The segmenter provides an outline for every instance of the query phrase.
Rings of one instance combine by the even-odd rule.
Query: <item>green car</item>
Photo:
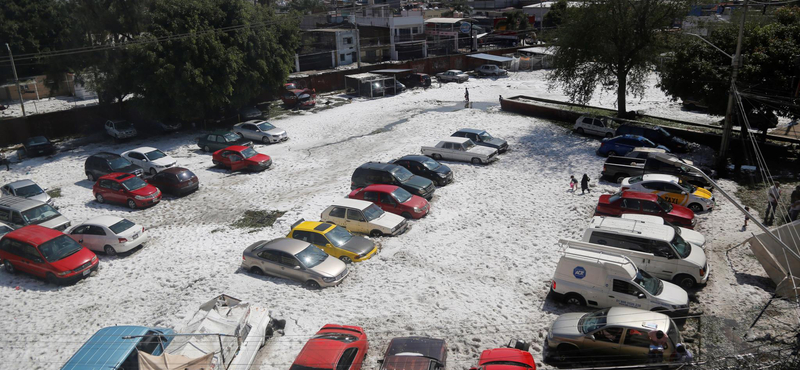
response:
[[[237,133],[230,131],[217,131],[198,137],[196,141],[199,148],[206,152],[214,152],[228,147],[234,145],[252,146],[253,145],[252,141],[245,139]]]

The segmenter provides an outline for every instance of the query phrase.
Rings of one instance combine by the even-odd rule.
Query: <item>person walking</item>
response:
[[[468,102],[469,102],[469,93],[468,88],[465,88],[465,101]]]
[[[780,198],[781,194],[780,183],[776,181],[773,187],[770,187],[767,192],[768,196],[768,203],[767,208],[765,213],[764,222],[767,225],[772,225],[774,221],[774,217],[777,212],[777,208]]]
[[[10,160],[6,158],[4,154],[0,153],[0,166],[5,164],[7,171],[10,171]]]
[[[583,176],[581,180],[581,184],[582,194],[583,194],[588,191],[590,194],[591,190],[589,188],[589,182],[590,180],[587,174],[583,174]]]
[[[577,188],[578,184],[578,180],[573,176],[575,175],[571,175],[570,178],[570,189],[574,194],[574,192]]]

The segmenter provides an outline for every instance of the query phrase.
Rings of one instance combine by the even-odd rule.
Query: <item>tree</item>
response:
[[[466,1],[462,0],[453,1],[449,6],[450,10],[443,13],[443,16],[448,16],[446,17],[452,16],[455,12],[459,12],[463,14],[463,16],[469,16],[472,12],[472,7],[468,5]]]
[[[608,0],[603,2],[586,3],[580,7],[568,8],[564,21],[557,30],[554,46],[558,49],[552,61],[554,69],[548,76],[551,87],[561,87],[571,100],[583,104],[589,102],[598,85],[607,90],[616,90],[618,115],[626,116],[626,95],[628,91],[635,96],[642,96],[647,75],[666,45],[665,29],[669,28],[671,21],[684,9],[681,1],[665,0]]]
[[[555,4],[551,5],[549,10],[542,19],[543,27],[557,27],[562,23],[566,13],[567,9],[567,0],[558,0]]]
[[[527,15],[520,10],[513,11],[502,13],[505,19],[499,22],[497,26],[499,29],[512,30],[524,30],[529,28],[530,26]]]

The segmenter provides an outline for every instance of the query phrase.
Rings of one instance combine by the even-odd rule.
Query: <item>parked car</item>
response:
[[[127,252],[147,242],[149,238],[149,236],[144,227],[133,222],[127,219],[116,216],[106,215],[108,216],[99,216],[72,227],[64,232],[69,236],[83,246],[93,251],[102,252],[111,256],[121,253]]]
[[[45,279],[52,284],[70,283],[82,279],[98,269],[99,263],[95,254],[86,248],[82,246],[60,231],[37,225],[29,225],[8,233],[0,240],[0,259],[7,273],[13,274],[18,271],[30,274]]]
[[[385,89],[387,94],[397,95],[398,94],[406,90],[406,86],[400,82],[396,80],[395,80],[393,85],[391,81],[386,81],[385,84]]]
[[[173,158],[158,149],[150,147],[142,147],[131,150],[122,153],[121,156],[128,160],[132,163],[140,167],[152,176],[159,172],[176,165],[177,161]]]
[[[681,98],[682,102],[682,106],[688,110],[701,111],[708,111],[708,106],[703,99],[700,99],[692,97],[687,97],[685,98]]]
[[[286,131],[278,128],[266,121],[260,120],[252,120],[236,124],[233,127],[233,131],[239,134],[246,139],[248,139],[260,142],[264,144],[277,143],[288,140],[288,137]]]
[[[592,244],[575,241],[562,240],[567,246],[557,265],[551,284],[551,294],[555,299],[572,305],[605,308],[603,307],[624,306],[671,313],[679,316],[688,313],[689,301],[687,292],[677,285],[659,279],[639,268],[625,255],[591,249]]]
[[[712,210],[715,204],[715,199],[710,191],[681,181],[678,177],[670,175],[658,174],[644,174],[646,175],[625,178],[621,183],[621,191],[629,190],[655,194],[671,203],[687,207],[695,213]]]
[[[289,89],[282,94],[281,99],[286,107],[291,108],[309,109],[315,107],[316,103],[316,93],[314,89],[299,89],[295,88],[293,89]]]
[[[147,132],[153,134],[164,134],[174,132],[180,130],[182,127],[182,123],[178,121],[147,120],[137,124],[143,132]]]
[[[289,370],[329,369],[334,370],[360,370],[367,354],[369,346],[366,333],[361,327],[353,326],[346,326],[335,324],[327,324],[320,329],[305,345],[294,361]]]
[[[0,238],[6,234],[14,230],[11,226],[3,222],[0,222]]]
[[[688,142],[681,138],[673,135],[660,126],[647,127],[629,124],[624,124],[617,128],[615,134],[616,136],[625,135],[638,135],[644,137],[673,151],[678,152],[688,152],[689,150]]]
[[[681,235],[682,238],[693,245],[700,248],[704,248],[706,244],[706,238],[699,232],[682,227],[674,225],[666,221],[660,216],[647,215],[643,214],[632,214],[625,214],[621,215],[621,219],[627,219],[641,221],[648,224],[665,225],[674,229],[677,234]]]
[[[362,188],[358,188],[352,191],[348,196],[351,199],[357,199],[371,202],[387,212],[403,216],[408,219],[418,219],[427,215],[430,209],[430,204],[425,198],[411,194],[401,187],[393,185],[373,184]]]
[[[415,336],[410,337],[403,337],[393,338],[389,343],[382,360],[380,370],[444,370],[446,367],[447,349],[445,340],[427,337]]]
[[[130,122],[123,120],[107,120],[104,126],[107,133],[108,134],[115,139],[123,139],[135,137],[139,134],[136,129]]]
[[[476,367],[471,367],[470,370],[536,370],[536,365],[532,355],[528,350],[529,344],[521,341],[516,341],[516,347],[512,347],[489,349],[482,351]]]
[[[25,179],[19,180],[7,184],[0,188],[0,193],[4,196],[15,196],[34,200],[48,204],[52,206],[54,203],[53,199],[47,194],[46,189],[41,187],[30,179]]]
[[[409,226],[405,218],[397,215],[385,212],[374,204],[366,201],[345,198],[338,200],[322,212],[320,218],[323,222],[327,222],[344,227],[351,232],[366,234],[374,237],[383,236],[395,236],[403,233],[407,231]]]
[[[369,259],[376,254],[381,244],[361,236],[351,234],[346,228],[329,223],[312,221],[307,221],[301,219],[293,225],[287,237],[311,243],[331,256],[338,258],[346,263],[359,262]]]
[[[255,107],[250,106],[246,106],[239,109],[238,112],[240,120],[244,121],[251,120],[261,119],[263,116],[263,112]]]
[[[407,75],[400,78],[399,79],[407,88],[411,88],[420,87],[426,88],[431,86],[431,79],[429,75],[424,73],[414,73]]]
[[[147,181],[152,185],[157,187],[161,192],[179,196],[186,195],[195,191],[199,188],[199,180],[193,172],[183,167],[171,167],[158,173]]]
[[[456,82],[461,83],[465,82],[469,79],[468,75],[460,70],[447,70],[449,71],[439,73],[436,75],[437,79],[441,82]]]
[[[507,76],[508,73],[507,70],[503,69],[496,65],[490,64],[485,64],[480,66],[474,70],[478,75],[483,76]]]
[[[627,307],[611,307],[588,313],[569,313],[560,315],[550,327],[544,345],[550,353],[554,353],[562,360],[576,360],[578,355],[594,365],[601,359],[611,359],[615,361],[627,361],[636,360],[642,362],[649,361],[650,345],[649,332],[659,330],[666,334],[668,345],[664,348],[663,361],[668,363],[672,358],[677,344],[684,342],[674,321],[665,314]]]
[[[609,138],[614,137],[615,129],[611,127],[610,120],[606,117],[580,116],[576,121],[574,127],[574,131],[581,135],[588,134]]]
[[[113,326],[100,329],[76,351],[74,355],[62,366],[60,370],[116,370],[139,369],[139,352],[157,356],[162,354],[165,347],[173,340],[175,332],[171,329],[163,328],[154,328],[139,326]]]
[[[142,168],[133,164],[128,160],[117,154],[106,152],[100,152],[88,157],[85,163],[85,173],[89,181],[94,182],[100,177],[112,173],[129,173],[139,177],[143,176],[144,172]]]
[[[267,169],[271,166],[272,162],[271,158],[267,155],[256,152],[252,147],[246,146],[238,146],[234,145],[217,151],[213,153],[212,161],[215,166],[221,166],[229,169],[232,171],[244,170],[255,171],[263,171]]]
[[[415,175],[423,177],[432,181],[438,186],[444,186],[453,181],[453,172],[449,167],[429,157],[420,155],[407,155],[389,162],[405,168]]]
[[[334,286],[342,282],[349,272],[346,264],[334,257],[330,256],[315,246],[303,241],[286,238],[280,238],[269,241],[263,240],[255,243],[246,248],[243,254],[242,268],[257,275],[269,275],[298,281],[303,283],[310,288],[316,288]]]
[[[487,164],[498,159],[498,151],[492,148],[481,146],[477,146],[470,139],[450,137],[442,140],[434,147],[424,146],[421,149],[421,153],[438,161],[444,159],[450,160],[470,162],[474,164]]]
[[[601,142],[601,146],[597,149],[597,154],[601,156],[623,156],[637,147],[643,147],[660,148],[670,152],[665,146],[657,145],[651,141],[643,137],[635,135],[623,135],[621,136],[617,136],[609,139],[605,139]]]
[[[505,153],[508,149],[508,145],[507,141],[494,137],[484,130],[480,129],[463,128],[452,134],[451,137],[456,137],[469,138],[474,143],[479,146],[483,146],[495,149],[500,153]]]
[[[58,212],[52,205],[35,200],[13,196],[0,197],[0,221],[10,225],[14,228],[19,228],[29,225],[39,225],[61,231],[65,230],[71,224],[69,220]]]
[[[252,141],[244,138],[237,133],[230,131],[216,131],[209,134],[203,135],[197,138],[197,144],[204,152],[214,152],[234,145],[243,146],[251,146],[253,145]]]
[[[600,196],[594,215],[618,217],[624,214],[641,214],[657,216],[661,217],[672,224],[690,229],[693,229],[697,222],[693,211],[685,207],[678,205],[674,205],[654,194],[631,191],[622,191],[612,195],[604,194]]]
[[[403,167],[395,164],[374,162],[368,162],[358,167],[354,172],[351,178],[351,190],[374,184],[382,184],[399,186],[411,193],[422,197],[426,199],[432,199],[435,189],[435,187],[432,181],[426,178],[415,175]]]
[[[50,140],[44,136],[36,136],[27,139],[22,143],[24,152],[26,157],[31,158],[36,156],[45,155],[50,155],[55,153],[56,151],[54,144]]]
[[[159,189],[138,177],[125,173],[113,173],[100,177],[93,187],[93,194],[98,203],[111,202],[125,204],[132,209],[140,208],[155,205],[161,200],[162,194]]]
[[[667,154],[657,153],[645,159],[626,157],[609,156],[607,160],[605,161],[601,175],[606,178],[619,183],[625,178],[650,174],[664,174],[677,176],[683,181],[690,184],[710,189],[713,184],[706,178],[702,172],[688,165],[685,161],[681,159]]]

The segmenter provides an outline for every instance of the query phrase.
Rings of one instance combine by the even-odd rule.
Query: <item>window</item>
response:
[[[348,209],[347,212],[347,219],[350,220],[356,221],[363,222],[365,221],[361,211],[352,209]]]
[[[10,211],[0,210],[0,220],[4,221],[8,221],[10,217]]]
[[[109,181],[110,187],[111,190],[115,191],[119,191],[123,188],[122,187],[119,183],[111,181]]]
[[[146,353],[151,354],[158,348],[160,343],[162,343],[165,339],[159,336],[154,331],[148,331],[145,337],[141,338],[141,341],[137,345],[138,350]]]
[[[584,124],[591,124],[593,123],[593,119],[589,118],[584,118],[583,121]]]
[[[681,194],[684,190],[673,184],[663,184],[665,192],[666,191],[672,193]]]
[[[90,228],[89,227],[88,225],[82,225],[72,230],[71,235],[77,235],[84,234],[86,229]]]
[[[622,335],[623,329],[614,327],[610,327],[593,333],[593,336],[595,340],[611,343],[619,343]]]
[[[279,262],[281,257],[277,254],[280,252],[272,251],[263,251],[259,253],[258,252],[258,257],[273,262]]]
[[[310,243],[317,245],[324,246],[330,243],[325,236],[322,235],[317,233],[311,233],[311,239]]]
[[[280,259],[280,263],[287,266],[293,267],[295,266],[299,266],[299,262],[293,256],[286,253],[281,253]]]
[[[613,291],[624,294],[633,296],[638,297],[639,294],[643,294],[636,286],[628,282],[622,280],[614,279],[613,282]]]
[[[650,342],[649,338],[646,332],[640,329],[628,329],[625,337],[624,344],[627,345],[646,348],[649,348]]]
[[[592,232],[590,239],[590,243],[612,246],[618,248],[636,251],[649,252],[646,247],[648,245],[648,241],[643,239],[623,235],[600,232]]]
[[[208,140],[206,141],[215,142],[216,140],[216,135],[208,135],[206,139]]]
[[[639,200],[633,199],[623,199],[621,204],[621,208],[626,209],[635,210],[639,210],[640,202]]]
[[[374,192],[365,192],[364,195],[364,200],[367,201],[375,202],[378,201],[378,193]]]
[[[345,216],[345,210],[347,209],[340,207],[335,207],[330,211],[329,216],[331,217],[344,218]]]
[[[251,124],[246,124],[241,127],[244,129],[255,131],[257,130],[256,126]]]
[[[605,126],[601,120],[594,120],[593,123],[594,126],[604,128]]]
[[[343,38],[343,43],[347,45],[352,44],[353,42],[353,38],[351,37],[347,37]]]
[[[111,183],[113,183],[109,180],[104,179],[99,181],[98,186],[102,188],[110,189],[111,187]]]
[[[641,202],[642,210],[645,212],[657,214],[661,212],[661,208],[655,203],[651,202],[644,201],[646,202]]]
[[[357,348],[349,348],[345,350],[336,366],[336,370],[348,370],[356,357],[358,350]]]
[[[380,196],[380,201],[381,203],[394,206],[396,203],[395,201],[389,194],[385,193],[381,193]]]
[[[25,222],[22,217],[20,213],[15,211],[12,211],[11,214],[11,222],[14,224],[22,225],[26,223]]]
[[[453,147],[452,143],[444,143],[442,147],[444,149],[452,149]]]
[[[650,251],[656,256],[670,258],[674,257],[671,247],[667,244],[661,241],[651,240],[650,243]]]
[[[306,231],[294,231],[293,236],[294,239],[301,240],[306,242],[313,243],[312,240],[311,233]]]
[[[41,257],[37,250],[32,246],[30,245],[24,244],[22,245],[21,246],[22,256],[32,261],[42,261]]]
[[[132,159],[143,160],[145,159],[144,155],[143,155],[139,153],[133,152],[134,153],[129,153],[129,157],[134,158]]]
[[[664,185],[663,183],[655,182],[647,182],[642,184],[643,187],[650,190],[662,191],[666,189],[664,189]]]
[[[340,54],[340,61],[343,62],[345,61],[346,54]]]

